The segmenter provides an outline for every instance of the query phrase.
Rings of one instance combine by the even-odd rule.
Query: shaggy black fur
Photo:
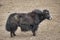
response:
[[[25,32],[30,30],[31,31],[32,31],[34,37],[36,34],[37,33],[35,33],[38,27],[39,23],[40,23],[44,20],[46,19],[50,20],[51,18],[48,10],[43,10],[43,12],[37,9],[33,10],[32,12],[26,13],[13,13],[9,16],[7,21],[6,24],[6,30],[10,32],[11,37],[14,36],[16,36],[15,31],[17,30],[18,26],[22,29],[20,30]]]

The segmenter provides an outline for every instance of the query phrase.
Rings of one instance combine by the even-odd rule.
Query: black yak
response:
[[[37,9],[33,10],[32,12],[24,13],[13,13],[9,16],[7,21],[6,24],[6,30],[10,32],[11,37],[14,36],[16,36],[15,31],[17,30],[18,26],[22,29],[20,30],[25,32],[30,30],[31,31],[32,31],[34,37],[36,34],[37,33],[35,33],[38,28],[39,22],[40,24],[43,20],[47,19],[50,20],[51,18],[51,17],[48,10],[45,10],[41,11]]]

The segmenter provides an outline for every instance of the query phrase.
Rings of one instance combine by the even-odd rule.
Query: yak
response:
[[[38,26],[42,21],[46,19],[51,20],[52,19],[50,15],[49,10],[45,9],[42,11],[38,9],[36,9],[31,12],[25,13],[14,13],[10,14],[10,15],[7,20],[6,25],[6,30],[10,32],[10,35],[11,37],[16,36],[15,31],[17,30],[18,26],[22,29],[20,30],[24,32],[28,31],[32,31],[34,37],[36,34],[36,32],[38,28]]]

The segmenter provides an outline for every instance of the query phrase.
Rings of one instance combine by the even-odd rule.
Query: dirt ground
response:
[[[60,0],[0,0],[0,40],[60,40]],[[20,28],[18,28],[18,31],[17,29],[16,34],[17,36],[12,38],[10,37],[9,32],[6,31],[5,28],[6,21],[8,17],[11,13],[15,13],[16,11],[16,13],[25,12],[25,13],[30,12],[35,9],[41,9],[39,10],[48,9],[49,10],[52,17],[52,20],[48,21],[50,20],[45,20],[41,23],[40,24],[38,29],[36,33],[38,34],[34,37],[32,36],[32,32],[31,31],[25,32],[21,32]]]

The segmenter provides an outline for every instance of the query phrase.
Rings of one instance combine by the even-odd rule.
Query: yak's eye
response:
[[[18,16],[21,17],[23,16]]]
[[[46,13],[49,13],[47,10]]]
[[[20,15],[19,18],[20,18],[24,16]]]

